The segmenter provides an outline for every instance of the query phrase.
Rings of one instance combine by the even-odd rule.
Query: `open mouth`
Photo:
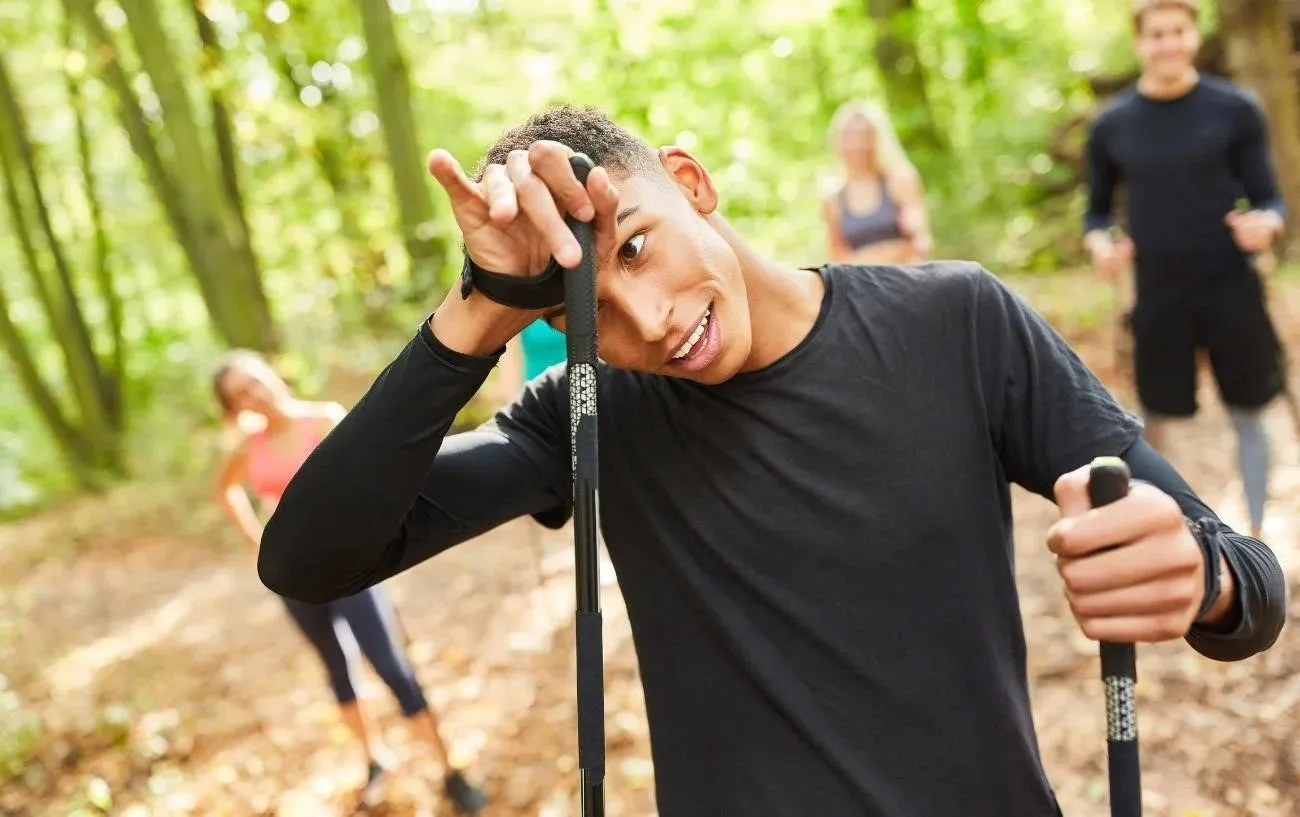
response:
[[[720,344],[719,331],[713,316],[713,308],[712,303],[701,317],[695,328],[674,354],[670,361],[671,365],[691,371],[699,371],[709,364],[717,354]]]

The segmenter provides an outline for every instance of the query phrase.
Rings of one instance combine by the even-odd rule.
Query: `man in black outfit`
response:
[[[1263,287],[1249,256],[1267,250],[1282,229],[1284,209],[1272,169],[1265,122],[1259,106],[1241,90],[1222,79],[1201,77],[1193,63],[1200,44],[1195,0],[1141,0],[1135,16],[1135,40],[1143,71],[1135,87],[1120,95],[1094,122],[1088,141],[1089,205],[1085,219],[1086,239],[1096,267],[1112,277],[1121,274],[1136,252],[1136,301],[1132,317],[1137,392],[1145,417],[1148,442],[1165,452],[1170,421],[1196,413],[1196,351],[1207,350],[1220,391],[1238,435],[1239,460],[1254,536],[1260,536],[1267,494],[1270,449],[1260,412],[1282,389],[1279,345],[1265,305]],[[1112,198],[1120,183],[1127,187],[1130,239],[1111,240]],[[1245,197],[1253,209],[1238,213],[1237,202]]]
[[[1031,714],[1012,551],[1010,482],[1055,499],[1063,515],[1048,536],[1073,614],[1088,637],[1151,643],[1180,638],[1214,660],[1239,661],[1270,647],[1285,620],[1285,589],[1279,565],[1266,545],[1227,529],[1141,437],[1141,423],[1122,409],[1045,321],[980,265],[789,267],[756,254],[721,215],[721,192],[700,162],[677,146],[655,150],[593,109],[565,107],[536,115],[498,140],[472,181],[446,151],[431,154],[430,169],[449,196],[473,271],[490,270],[527,292],[551,260],[574,267],[582,254],[562,215],[594,221],[598,270],[600,521],[630,617],[650,720],[658,807],[664,817],[795,814],[1026,817],[1060,814],[1039,757]],[[540,316],[563,328],[563,309],[513,310],[475,288],[452,291],[295,476],[264,534],[258,570],[265,585],[286,596],[319,603],[354,593],[524,514],[558,528],[571,511],[567,378],[563,363],[532,380],[518,399],[480,429],[446,437],[456,413],[480,388],[510,338]],[[1086,497],[1087,465],[1099,455],[1122,455],[1137,479],[1129,497],[1093,511]],[[597,164],[584,187],[567,162],[576,150]]]

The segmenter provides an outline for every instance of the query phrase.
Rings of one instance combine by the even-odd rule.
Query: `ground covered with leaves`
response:
[[[365,770],[335,712],[320,667],[274,598],[256,579],[253,554],[228,531],[205,485],[136,485],[100,498],[80,500],[0,530],[0,811],[7,815],[322,815],[351,813]],[[458,760],[466,763],[493,799],[487,815],[577,815],[570,530],[544,534],[531,523],[518,521],[390,581],[418,670]],[[1216,665],[1179,644],[1140,648],[1138,695],[1147,815],[1280,817],[1300,813],[1300,650],[1291,632],[1300,610],[1294,603],[1288,628],[1273,651],[1245,662]],[[1104,713],[1095,644],[1083,638],[1070,618],[1042,538],[1055,509],[1043,499],[1018,491],[1015,501],[1019,571],[1035,712],[1045,764],[1069,817],[1106,815]],[[647,728],[632,642],[613,573],[606,568],[604,588],[608,754],[607,809],[611,817],[645,817],[655,813]],[[1231,435],[1207,380],[1202,415],[1180,432],[1175,460],[1198,492],[1243,530],[1244,512]],[[368,669],[361,696],[403,763],[376,815],[451,815],[436,789],[441,770],[408,737],[391,698]],[[1293,578],[1299,575],[1300,468],[1295,427],[1281,402],[1268,416],[1277,460],[1267,537]],[[1115,338],[1109,320],[1078,320],[1080,298],[1058,281],[1050,292],[1025,289],[1127,404],[1131,389],[1114,363]],[[1300,348],[1300,333],[1288,332],[1291,347]]]

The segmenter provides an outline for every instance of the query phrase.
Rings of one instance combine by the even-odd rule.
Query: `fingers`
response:
[[[604,167],[594,167],[589,175],[587,182],[587,193],[593,205],[595,222],[598,233],[603,230],[612,233],[617,227],[615,220],[618,206],[618,192]]]
[[[1072,517],[1081,515],[1091,509],[1091,504],[1087,492],[1087,487],[1090,470],[1090,465],[1085,465],[1060,477],[1055,484],[1054,489],[1055,501],[1062,517]]]
[[[1090,593],[1067,590],[1067,598],[1074,615],[1080,619],[1125,616],[1145,616],[1184,612],[1197,588],[1190,586],[1196,578],[1194,572],[1186,572],[1140,584]]]
[[[483,202],[483,194],[479,187],[467,177],[457,160],[446,150],[438,149],[431,152],[427,160],[428,170],[438,183],[445,189],[454,209]]]
[[[1173,498],[1146,483],[1134,482],[1128,496],[1101,508],[1082,510],[1091,507],[1087,497],[1086,476],[1081,481],[1071,473],[1057,482],[1058,505],[1064,517],[1050,528],[1047,544],[1050,550],[1059,556],[1075,558],[1163,531],[1178,532],[1183,529],[1182,513]]]
[[[484,169],[481,182],[477,183],[468,178],[456,160],[445,150],[434,150],[428,158],[429,171],[447,192],[462,228],[467,227],[465,213],[473,211],[477,217],[469,220],[480,224],[488,219],[501,229],[509,227],[522,212],[540,236],[542,246],[563,266],[573,268],[581,261],[581,248],[565,221],[565,213],[583,221],[595,221],[598,251],[610,242],[616,230],[618,193],[605,169],[597,166],[589,173],[586,186],[580,184],[568,160],[575,152],[557,141],[538,141],[525,150],[513,150],[503,163],[493,163]]]
[[[500,164],[491,164],[486,167],[483,174],[482,184],[489,206],[489,215],[493,221],[502,226],[509,224],[518,215],[519,205],[514,186],[507,174],[505,166]]]
[[[577,265],[581,259],[581,249],[576,239],[564,220],[550,189],[531,169],[528,152],[516,149],[507,156],[506,171],[515,190],[520,206],[540,235],[549,252],[562,266],[571,268]]]
[[[1204,559],[1194,542],[1188,547],[1177,541],[1157,537],[1137,542],[1127,546],[1081,558],[1061,558],[1057,566],[1068,593],[1076,596],[1133,587],[1164,578],[1173,578],[1195,574]]]
[[[594,218],[594,208],[586,189],[577,179],[569,162],[569,158],[574,155],[574,151],[561,143],[544,140],[532,144],[527,151],[527,160],[532,171],[547,187],[562,211],[571,214],[582,222]]]
[[[1181,612],[1168,612],[1149,616],[1142,615],[1083,619],[1078,622],[1085,635],[1094,641],[1114,643],[1160,643],[1183,637],[1187,634],[1191,623],[1188,617]]]

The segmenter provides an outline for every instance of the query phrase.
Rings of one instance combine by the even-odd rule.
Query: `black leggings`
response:
[[[325,605],[313,605],[281,597],[290,615],[320,656],[336,699],[341,705],[354,702],[357,697],[353,682],[353,668],[358,647],[396,698],[404,714],[409,717],[427,709],[427,703],[412,667],[401,646],[402,639],[395,609],[385,593],[376,586]]]

